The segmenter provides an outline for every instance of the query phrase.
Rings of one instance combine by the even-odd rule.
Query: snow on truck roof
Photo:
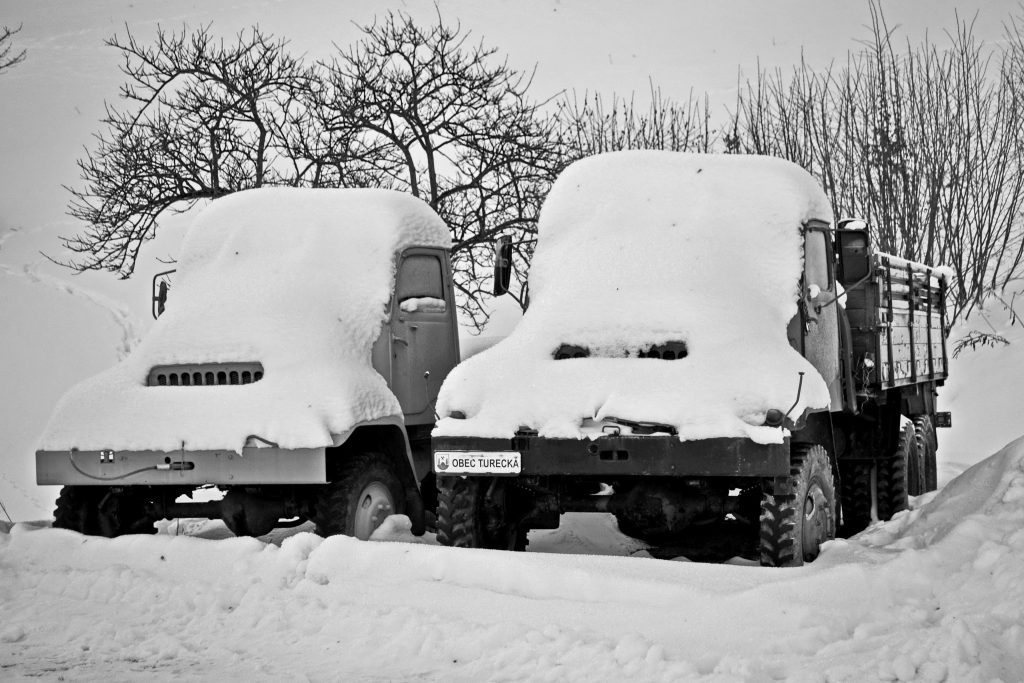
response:
[[[440,420],[435,435],[511,436],[520,425],[538,429],[541,435],[572,438],[600,432],[600,420],[610,417],[674,426],[681,439],[744,436],[763,443],[782,441],[781,430],[762,426],[766,409],[788,410],[796,398],[799,372],[806,373],[801,399],[793,414],[828,405],[827,386],[811,365],[789,346],[785,329],[797,310],[798,283],[802,267],[801,226],[810,219],[833,220],[829,201],[814,179],[797,165],[776,158],[637,151],[600,155],[575,162],[558,178],[543,207],[538,227],[539,239],[529,275],[531,305],[510,337],[460,365],[446,380],[437,406],[442,417],[461,411],[467,418]],[[669,342],[675,355],[684,343],[687,356],[676,361],[636,357]],[[588,353],[588,357],[554,358],[561,346],[570,356]]]
[[[370,350],[384,320],[394,278],[394,254],[409,246],[450,247],[449,233],[443,222],[424,202],[409,195],[389,190],[267,188],[236,193],[214,201],[197,216],[185,238],[166,312],[128,358],[115,367],[74,387],[59,403],[42,438],[42,449],[182,449],[241,449],[250,434],[290,448],[323,446],[358,422],[402,414],[396,399],[370,362]],[[239,363],[261,363],[264,374],[260,381],[242,386],[146,387],[150,369],[160,365]]]

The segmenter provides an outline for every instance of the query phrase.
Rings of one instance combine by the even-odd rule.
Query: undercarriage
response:
[[[562,512],[606,512],[614,515],[622,532],[663,549],[704,548],[703,554],[729,553],[752,558],[771,566],[796,566],[817,556],[821,544],[835,536],[839,514],[831,463],[825,448],[812,444],[757,444],[745,439],[713,439],[683,442],[672,436],[604,437],[593,440],[549,439],[523,432],[511,440],[441,437],[435,445],[435,460],[444,463],[446,472],[438,475],[438,540],[452,546],[524,549],[528,529],[557,529]],[[453,470],[518,460],[518,472],[498,474],[460,473]],[[725,542],[708,545],[711,535]]]

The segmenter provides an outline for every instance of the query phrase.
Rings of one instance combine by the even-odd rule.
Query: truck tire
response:
[[[844,537],[849,537],[865,529],[872,522],[872,463],[868,461],[840,461],[839,465],[841,478],[842,524],[840,535]]]
[[[937,439],[932,420],[929,415],[923,415],[914,419],[916,439],[919,451],[923,454],[924,466],[924,492],[937,490]]]
[[[61,491],[56,503],[54,527],[73,530],[85,534],[111,538],[131,533],[144,534],[155,534],[154,519],[147,513],[144,499],[129,487],[116,491],[104,486],[64,486]]]
[[[907,492],[909,496],[919,496],[927,491],[927,453],[922,440],[917,433],[916,424],[907,426],[911,431],[911,437],[908,444],[907,455]]]
[[[437,477],[438,496],[437,517],[437,541],[449,547],[482,548],[521,551],[526,550],[528,528],[524,525],[517,525],[506,522],[502,495],[496,496],[496,500],[487,501],[487,493],[493,481],[489,478]]]
[[[771,483],[765,486],[762,494],[760,516],[760,562],[762,566],[788,567],[799,566],[816,558],[823,543],[835,537],[836,529],[836,503],[833,474],[827,452],[821,445],[796,445],[792,448],[789,480],[776,491]]]
[[[367,540],[388,515],[403,514],[405,509],[404,490],[391,459],[378,452],[368,451],[353,455],[342,461],[332,476],[332,482],[322,487],[317,498],[314,521],[317,533],[322,536],[344,535]]]
[[[57,499],[54,514],[54,527],[70,530],[89,535],[100,535],[99,514],[99,505],[106,492],[106,487],[78,486],[63,486]]]
[[[889,458],[880,459],[877,463],[876,487],[877,491],[877,515],[880,520],[889,520],[898,512],[908,509],[908,469],[910,458],[916,456],[916,436],[912,424],[906,424],[901,431],[896,452]]]

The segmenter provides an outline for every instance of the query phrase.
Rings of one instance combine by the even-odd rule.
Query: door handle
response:
[[[408,347],[410,342],[406,339],[396,336],[392,330],[391,335],[391,339],[392,343],[399,343],[403,344]],[[414,333],[418,330],[418,325],[407,325],[409,330]]]

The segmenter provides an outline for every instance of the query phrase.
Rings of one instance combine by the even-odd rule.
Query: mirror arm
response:
[[[873,273],[869,272],[866,276],[857,282],[852,286],[844,289],[843,293],[838,293],[830,300],[824,303],[815,305],[815,312],[820,313],[824,308],[834,304],[843,296],[867,283],[872,277]]]
[[[156,320],[163,311],[163,306],[166,302],[166,288],[164,291],[164,297],[158,296],[158,279],[176,272],[176,269],[173,269],[155,274],[152,279],[151,294],[152,298],[151,303],[151,315]]]

